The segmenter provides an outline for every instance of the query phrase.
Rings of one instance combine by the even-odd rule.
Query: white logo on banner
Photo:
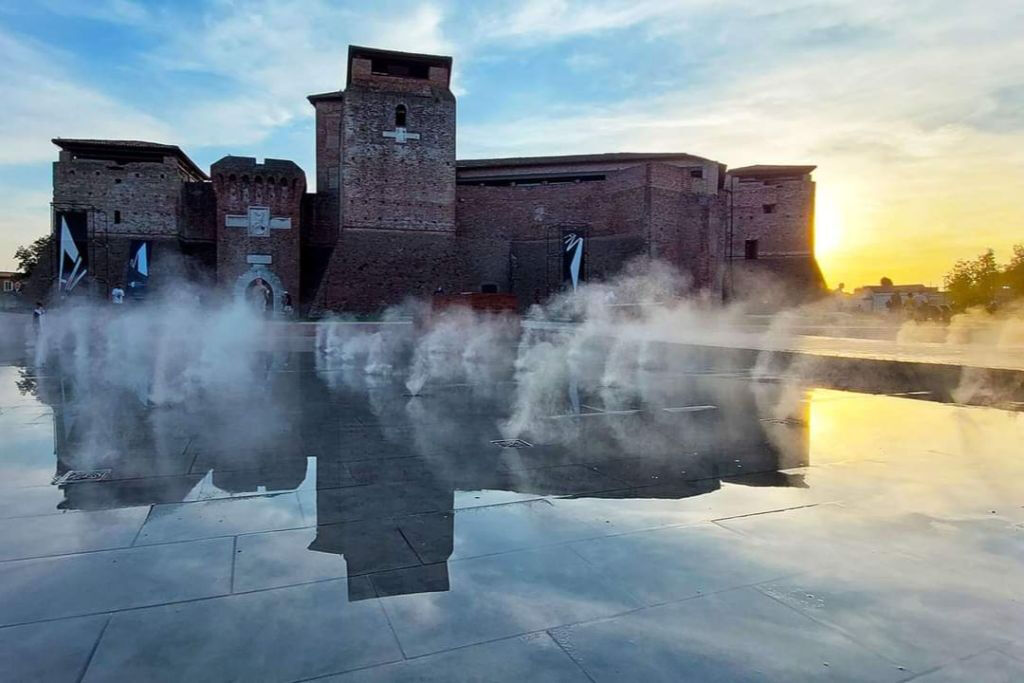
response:
[[[573,232],[564,236],[566,254],[572,252],[572,259],[570,263],[570,274],[573,290],[577,290],[580,274],[584,244],[584,239]]]

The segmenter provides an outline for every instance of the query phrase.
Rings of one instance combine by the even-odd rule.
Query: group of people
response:
[[[902,315],[903,317],[919,321],[948,321],[950,316],[949,306],[941,306],[931,303],[925,294],[915,296],[909,293],[905,297],[896,291],[886,303],[886,308],[891,315]]]
[[[257,279],[250,284],[246,293],[246,299],[250,306],[260,314],[269,317],[274,312],[274,299],[273,292],[269,285],[262,279]],[[292,300],[289,292],[283,291],[281,297],[281,310],[286,316],[290,316],[293,312]]]

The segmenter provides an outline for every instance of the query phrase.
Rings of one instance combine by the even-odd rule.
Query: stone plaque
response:
[[[249,223],[249,232],[250,236],[265,236],[269,234],[270,224],[270,209],[267,207],[251,207],[248,209]]]

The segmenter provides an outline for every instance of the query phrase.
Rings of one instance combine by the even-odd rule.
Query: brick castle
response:
[[[105,296],[119,283],[143,290],[182,275],[242,294],[257,279],[271,288],[275,308],[282,307],[285,291],[300,312],[373,311],[411,295],[428,295],[436,290],[514,293],[523,307],[582,281],[607,278],[633,257],[663,259],[691,275],[693,286],[723,297],[770,293],[773,299],[806,298],[824,288],[813,250],[814,167],[761,165],[728,170],[723,163],[684,153],[627,153],[469,160],[456,160],[456,101],[449,87],[452,58],[351,46],[345,89],[309,96],[316,120],[316,193],[308,193],[305,173],[292,161],[226,156],[204,173],[178,146],[136,141],[54,139],[61,150],[53,175],[54,281],[61,289]]]

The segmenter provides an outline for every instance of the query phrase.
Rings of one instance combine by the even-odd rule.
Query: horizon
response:
[[[458,159],[622,152],[681,152],[713,159],[733,168],[757,164],[817,164],[816,254],[830,288],[843,281],[848,291],[889,276],[894,282],[939,285],[957,259],[970,259],[991,248],[1000,262],[1010,259],[1012,244],[1024,241],[1024,197],[1014,191],[1024,173],[1024,47],[1014,37],[1024,21],[1024,7],[995,2],[984,16],[949,1],[924,1],[893,8],[867,8],[842,0],[809,6],[793,1],[752,13],[738,3],[616,3],[532,2],[463,8],[457,3],[390,2],[369,10],[343,3],[279,1],[238,7],[228,3],[140,3],[112,0],[85,7],[57,1],[0,10],[0,40],[10,57],[2,77],[11,102],[0,157],[0,178],[7,210],[0,221],[0,270],[14,270],[14,249],[48,232],[54,137],[141,139],[178,145],[204,170],[224,154],[295,160],[315,187],[313,113],[305,95],[343,88],[348,44],[453,56],[453,89],[459,101]]]

